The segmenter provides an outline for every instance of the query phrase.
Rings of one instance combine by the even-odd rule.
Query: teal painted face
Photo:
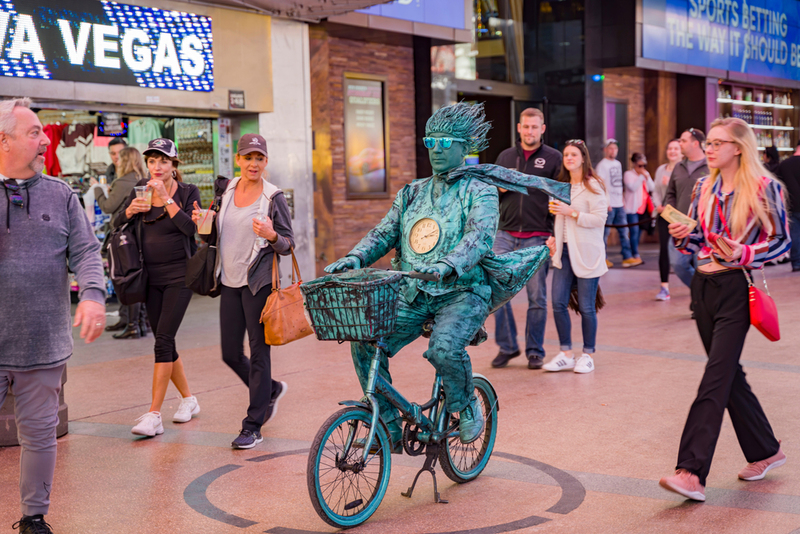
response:
[[[467,155],[467,148],[464,142],[458,141],[453,141],[450,148],[443,148],[441,142],[437,141],[433,148],[428,149],[430,161],[434,174],[444,174],[453,169],[462,165]],[[446,133],[431,133],[426,137],[437,138],[452,138],[456,136]]]

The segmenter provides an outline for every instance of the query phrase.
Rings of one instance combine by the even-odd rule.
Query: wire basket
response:
[[[403,274],[367,268],[322,277],[301,285],[300,288],[305,298],[305,306],[317,338],[321,340],[356,341],[374,341],[393,332],[396,321],[400,281]]]

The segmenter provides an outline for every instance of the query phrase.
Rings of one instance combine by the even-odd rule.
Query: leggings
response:
[[[668,283],[669,281],[670,266],[669,249],[669,242],[671,238],[668,231],[669,222],[662,217],[658,216],[657,219],[657,229],[659,240],[659,268],[661,283]]]
[[[179,356],[176,350],[175,337],[185,314],[192,296],[192,291],[186,287],[185,282],[181,281],[163,286],[147,285],[146,306],[152,329],[155,336],[155,363],[170,363],[176,361]]]
[[[246,416],[242,422],[242,430],[260,431],[266,417],[273,390],[280,385],[271,378],[271,369],[270,346],[265,343],[264,326],[259,321],[268,296],[271,292],[271,285],[264,286],[254,297],[248,286],[233,288],[222,285],[220,308],[221,345],[223,361],[234,371],[249,389],[249,404]],[[245,356],[243,348],[245,331],[249,339],[250,359]]]
[[[724,412],[727,408],[737,439],[748,463],[761,461],[775,455],[780,447],[761,405],[747,382],[739,361],[750,323],[748,288],[746,278],[740,269],[708,275],[697,272],[692,279],[691,291],[698,330],[708,357],[708,361],[695,399],[690,410],[681,439],[677,467],[685,469],[698,476],[701,484],[705,485],[722,424]]]

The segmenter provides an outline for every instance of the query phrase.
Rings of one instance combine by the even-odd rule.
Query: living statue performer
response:
[[[485,119],[483,105],[459,103],[437,110],[427,122],[424,140],[435,175],[404,185],[398,193],[388,214],[346,256],[324,268],[328,273],[368,267],[395,248],[398,256],[393,262],[399,269],[440,274],[440,281],[432,282],[404,278],[401,287],[395,331],[384,339],[389,358],[421,335],[426,321],[435,320],[435,325],[425,357],[442,377],[448,412],[460,414],[460,440],[467,444],[478,438],[483,430],[484,420],[474,389],[470,359],[466,348],[480,330],[487,316],[517,293],[548,257],[546,247],[533,247],[495,257],[492,251],[499,215],[497,187],[527,194],[527,187],[537,188],[569,204],[569,185],[491,165],[464,166],[465,156],[484,150],[488,145],[486,136],[491,126]],[[351,350],[355,368],[363,389],[367,381],[373,348],[366,343],[352,342]],[[390,431],[394,450],[403,439],[399,411],[378,394],[380,412]],[[384,355],[379,372],[391,384],[387,359]]]

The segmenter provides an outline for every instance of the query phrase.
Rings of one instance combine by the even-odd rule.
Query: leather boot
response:
[[[121,320],[116,323],[105,327],[105,331],[111,332],[112,331],[117,331],[122,330],[127,327],[127,323],[123,320]]]
[[[119,333],[112,336],[115,339],[126,339],[128,338],[137,339],[141,337],[141,333],[138,325],[134,323],[130,323],[123,331]]]

